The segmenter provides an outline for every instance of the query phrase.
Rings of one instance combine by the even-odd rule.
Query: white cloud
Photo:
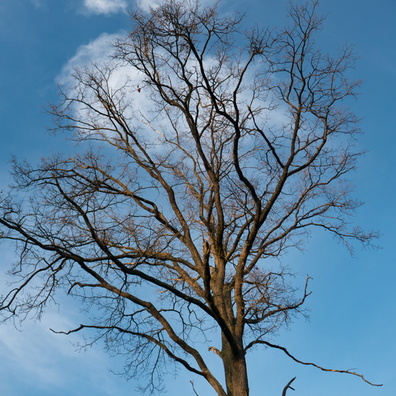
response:
[[[134,67],[117,60],[113,56],[115,50],[113,44],[117,39],[125,38],[126,34],[110,34],[104,33],[91,42],[78,48],[75,55],[65,64],[57,80],[63,91],[68,93],[68,97],[79,97],[81,94],[81,88],[84,92],[84,101],[89,102],[95,107],[101,108],[102,104],[98,102],[97,98],[94,91],[88,88],[81,83],[87,76],[85,72],[91,73],[107,79],[107,88],[111,94],[115,102],[119,104],[123,109],[123,115],[125,119],[137,121],[138,122],[143,120],[143,113],[147,116],[149,112],[153,111],[153,104],[150,98],[150,90],[144,89],[143,74]],[[79,119],[90,119],[93,115],[91,107],[81,102],[74,102],[69,109],[73,110]],[[110,121],[105,117],[99,119],[104,127]],[[76,79],[76,70],[82,73]]]
[[[80,46],[77,50],[75,55],[63,66],[62,70],[56,81],[63,87],[67,89],[72,89],[77,82],[73,75],[76,69],[90,69],[93,65],[99,69],[105,70],[108,68],[112,70],[110,74],[109,83],[110,87],[114,90],[118,89],[125,85],[129,81],[136,87],[141,84],[142,76],[137,70],[130,66],[121,65],[121,63],[113,59],[114,51],[114,42],[125,37],[125,33],[118,33],[114,34],[103,33],[99,37],[85,45]],[[143,95],[140,95],[140,102],[141,100]]]
[[[111,14],[121,12],[125,12],[128,4],[126,0],[84,0],[83,4],[84,8],[88,13],[97,14]]]
[[[75,55],[64,65],[60,74],[57,79],[58,83],[63,86],[67,86],[71,81],[71,76],[76,68],[84,68],[94,64],[101,64],[109,61],[114,52],[114,48],[113,43],[119,38],[123,37],[123,34],[114,34],[102,33],[99,37],[85,45],[80,46],[77,50]]]
[[[137,6],[142,9],[146,11],[149,11],[150,9],[150,7],[155,8],[158,6],[158,1],[152,0],[137,0]]]
[[[138,7],[145,11],[149,11],[151,7],[152,8],[156,8],[161,4],[164,2],[161,0],[137,0],[136,3]],[[215,2],[214,0],[201,0],[200,3],[201,7],[212,6],[216,3]],[[185,0],[184,2],[187,4],[191,4],[191,6],[194,6],[196,2],[195,0]]]
[[[93,65],[99,69],[105,70],[108,68],[112,70],[110,74],[109,83],[110,87],[114,90],[118,89],[130,82],[135,88],[142,84],[143,74],[131,66],[127,66],[121,61],[114,60],[114,55],[115,51],[114,44],[117,40],[123,39],[128,35],[124,32],[111,34],[103,33],[95,39],[87,44],[81,46],[77,49],[76,53],[63,67],[56,80],[62,87],[72,89],[76,82],[76,80],[73,76],[76,69],[90,69]],[[139,95],[139,103],[144,95]]]

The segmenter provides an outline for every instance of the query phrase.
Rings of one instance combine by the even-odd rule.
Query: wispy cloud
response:
[[[159,3],[158,1],[152,0],[137,0],[137,2],[136,2],[138,7],[146,11],[149,11],[150,7],[153,8],[157,7]]]
[[[33,5],[37,8],[41,7],[43,4],[43,0],[30,0]]]
[[[143,10],[148,11],[152,8],[156,8],[161,4],[165,2],[162,0],[136,0],[136,5]],[[203,7],[209,6],[213,6],[216,2],[213,0],[200,0],[199,4]],[[196,0],[185,0],[184,3],[189,4],[193,6],[196,4]],[[225,0],[223,0],[223,3],[225,3]]]
[[[93,14],[112,14],[120,12],[125,12],[127,8],[128,4],[126,0],[83,0],[84,11]]]
[[[46,395],[57,395],[72,394],[76,396],[81,396],[90,393],[102,396],[117,394],[117,388],[124,386],[123,382],[118,378],[108,375],[108,367],[117,363],[109,359],[107,355],[98,347],[94,347],[83,353],[77,353],[74,343],[84,343],[81,333],[67,336],[52,333],[48,328],[53,328],[57,330],[68,330],[76,327],[80,320],[78,312],[78,306],[62,301],[62,313],[55,308],[49,309],[40,322],[28,320],[21,326],[19,332],[11,323],[1,324],[0,329],[0,358],[2,362],[0,373],[0,394],[10,396],[17,396],[25,394],[36,394],[40,391]],[[61,314],[68,311],[68,316]],[[109,390],[113,388],[114,394]]]
[[[60,86],[72,95],[78,81],[74,76],[76,70],[94,69],[97,68],[104,72],[108,71],[108,85],[113,92],[119,90],[119,92],[127,90],[134,92],[140,91],[140,87],[142,83],[143,76],[141,72],[114,59],[114,41],[125,38],[126,34],[122,33],[111,34],[103,33],[94,40],[78,48],[75,55],[65,64],[57,79]],[[146,108],[152,107],[147,96],[142,92],[139,96],[139,107]],[[133,95],[128,95],[127,101],[133,101]],[[137,109],[130,109],[131,115]]]
[[[114,41],[126,35],[122,33],[115,33],[113,34],[103,33],[92,41],[87,44],[81,45],[77,50],[74,56],[68,60],[68,61],[64,66],[58,78],[58,82],[62,85],[64,85],[73,73],[74,69],[88,67],[93,64],[107,63],[110,59],[114,52]]]
[[[114,44],[117,40],[125,38],[126,34],[121,32],[112,34],[104,33],[99,36],[94,40],[78,48],[75,54],[63,67],[57,78],[57,83],[67,90],[73,90],[76,80],[74,76],[76,69],[84,70],[85,69],[92,69],[92,67],[97,67],[102,70],[111,69],[111,77],[109,81],[110,86],[115,90],[125,85],[129,80],[136,87],[141,83],[142,77],[141,73],[129,66],[121,65],[121,63],[114,59],[114,55],[115,51]],[[139,98],[141,102],[142,97]]]

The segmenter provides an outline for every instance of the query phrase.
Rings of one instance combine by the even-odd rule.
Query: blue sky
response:
[[[323,234],[313,234],[305,252],[291,252],[284,261],[303,277],[308,274],[314,278],[311,285],[312,294],[307,303],[310,313],[310,320],[299,319],[275,341],[283,344],[299,358],[333,368],[346,369],[354,368],[372,381],[385,383],[382,388],[374,388],[351,376],[321,372],[313,368],[300,366],[290,361],[278,351],[257,350],[250,359],[251,395],[280,395],[282,387],[296,375],[294,396],[333,396],[337,395],[392,396],[396,395],[396,343],[393,338],[396,333],[396,274],[394,225],[396,221],[394,160],[396,144],[396,130],[394,119],[396,104],[394,93],[396,86],[396,0],[321,0],[320,12],[328,17],[318,39],[319,46],[330,51],[348,43],[354,45],[359,58],[354,74],[363,81],[360,97],[351,106],[362,120],[361,125],[364,135],[359,137],[359,144],[367,153],[360,161],[358,170],[349,176],[355,186],[355,196],[366,204],[357,211],[354,222],[368,229],[376,229],[381,233],[380,250],[357,250],[353,257],[330,237]],[[56,101],[57,82],[62,81],[72,65],[81,65],[107,51],[109,41],[117,35],[128,33],[129,21],[126,10],[136,5],[134,0],[0,0],[0,173],[0,188],[8,183],[9,158],[13,155],[34,161],[54,151],[62,151],[64,147],[62,136],[52,137],[45,131],[52,121],[44,111],[47,104]],[[0,326],[0,394],[9,396],[118,395],[135,395],[136,380],[127,381],[110,373],[108,369],[119,366],[120,361],[110,357],[98,346],[79,353],[71,342],[79,342],[78,335],[72,338],[51,333],[48,328],[67,328],[80,323],[78,307],[60,295],[61,306],[49,310],[41,322],[27,321],[17,330],[10,324]],[[284,22],[287,2],[278,0],[224,0],[221,6],[246,12],[247,22],[275,25]],[[189,380],[194,378],[181,370],[178,377],[169,376],[167,395],[194,395]],[[0,272],[4,274],[13,252],[1,246]],[[206,387],[195,378],[196,390],[202,395],[210,395]]]

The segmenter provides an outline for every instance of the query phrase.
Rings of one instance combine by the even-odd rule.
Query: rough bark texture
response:
[[[223,361],[227,394],[229,396],[249,396],[249,391],[247,369],[247,364],[245,354],[242,347],[238,351],[234,351],[223,335],[222,340],[222,346],[221,357]]]

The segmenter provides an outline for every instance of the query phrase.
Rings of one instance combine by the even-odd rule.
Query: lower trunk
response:
[[[227,390],[227,396],[248,396],[249,394],[247,371],[247,367],[246,363],[245,354],[242,349],[237,353],[231,349],[230,345],[223,335],[222,338],[222,350],[221,355],[223,362],[225,374],[225,378]]]

